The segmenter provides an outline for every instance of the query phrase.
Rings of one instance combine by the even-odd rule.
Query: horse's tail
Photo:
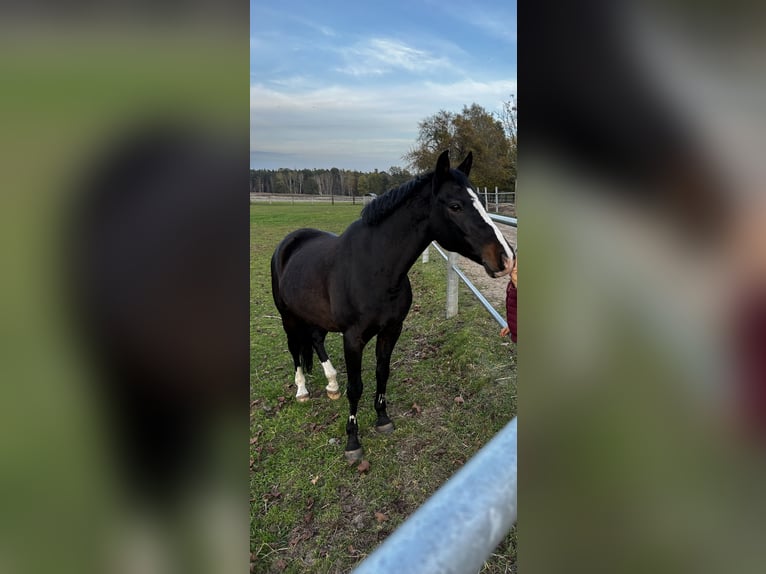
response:
[[[313,349],[311,332],[307,329],[302,329],[300,345],[300,359],[302,368],[305,373],[311,373],[313,366]]]

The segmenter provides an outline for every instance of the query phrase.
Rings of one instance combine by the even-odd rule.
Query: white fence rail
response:
[[[374,198],[370,196],[317,195],[309,194],[280,194],[253,192],[250,196],[250,203],[259,203],[324,204],[347,203],[365,205]],[[497,187],[492,191],[485,187],[478,190],[485,200],[488,210],[498,212],[501,206],[511,205],[515,204],[515,192],[499,191]]]

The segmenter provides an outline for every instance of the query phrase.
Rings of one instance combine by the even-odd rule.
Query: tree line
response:
[[[250,170],[250,193],[361,196],[371,193],[380,194],[411,179],[414,175],[432,169],[440,152],[448,148],[453,161],[461,161],[470,150],[474,157],[471,179],[476,187],[499,188],[504,191],[515,191],[517,146],[517,108],[515,95],[503,104],[500,113],[492,114],[479,105],[464,106],[461,112],[442,110],[418,123],[417,143],[402,157],[407,167],[392,166],[388,171],[365,172],[335,168],[329,169],[304,169]]]
[[[289,169],[283,168],[275,170],[262,169],[250,170],[250,193],[327,195],[350,196],[363,196],[369,193],[380,194],[411,179],[414,175],[406,169],[393,165],[388,171],[365,172],[335,168],[327,169]]]

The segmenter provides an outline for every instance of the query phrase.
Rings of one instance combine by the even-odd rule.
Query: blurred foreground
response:
[[[524,572],[762,572],[765,561],[766,397],[766,201],[764,48],[766,19],[758,7],[743,3],[646,3],[591,1],[565,7],[549,2],[521,11],[520,38],[530,61],[520,63],[522,92],[519,179],[520,247],[527,265],[520,289],[520,468],[519,556]],[[546,32],[524,44],[523,26]]]
[[[0,246],[3,264],[0,282],[0,379],[3,383],[0,446],[0,572],[243,572],[247,567],[248,244],[247,201],[248,95],[247,7],[208,6],[22,5],[23,14],[5,13],[0,28],[0,121],[4,127],[0,136]]]

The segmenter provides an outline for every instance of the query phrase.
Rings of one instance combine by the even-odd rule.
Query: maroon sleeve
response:
[[[739,386],[738,391],[741,407],[742,418],[747,431],[755,435],[759,440],[766,437],[766,299],[761,294],[745,294],[735,315],[735,339]]]
[[[507,323],[511,335],[511,339],[515,344],[517,341],[517,289],[510,280],[508,284],[506,296],[506,303]]]

